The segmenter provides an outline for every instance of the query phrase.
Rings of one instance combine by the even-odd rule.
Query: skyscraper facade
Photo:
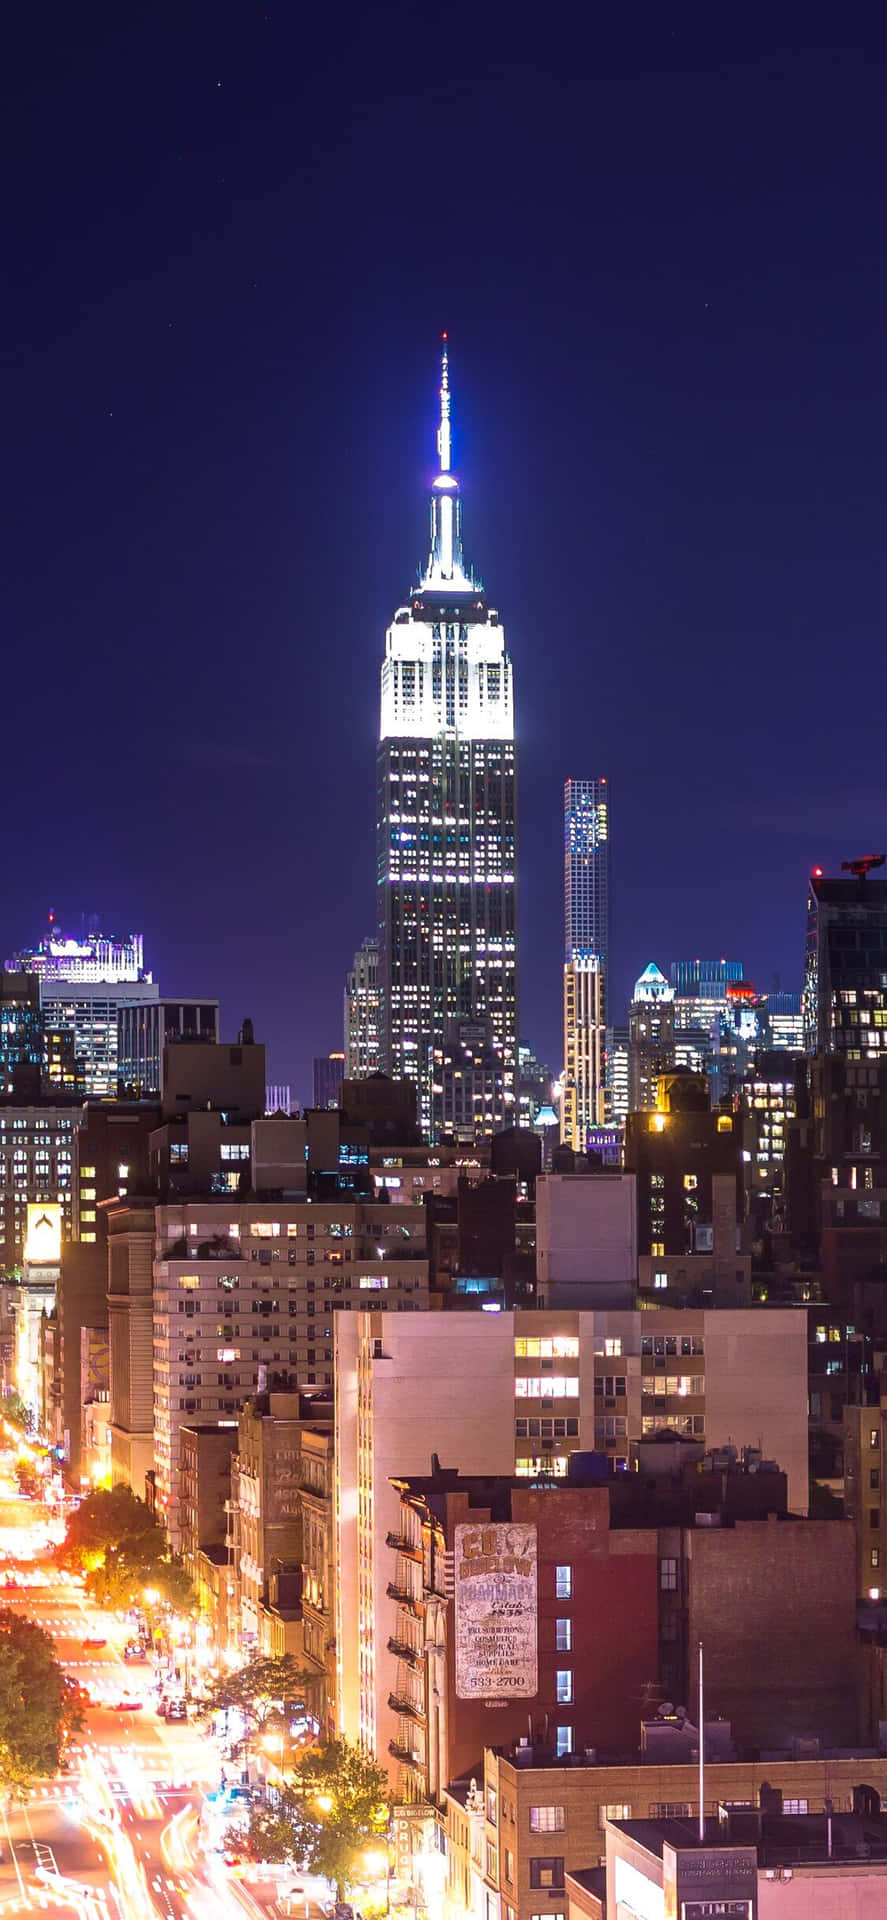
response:
[[[124,1005],[157,1000],[159,990],[150,973],[143,971],[143,936],[134,933],[122,942],[94,932],[81,939],[65,939],[51,921],[49,933],[38,945],[17,955],[12,966],[39,977],[41,1009],[46,1027],[60,1034],[70,1034],[85,1093],[91,1097],[116,1097],[118,1075],[118,1011]]]
[[[602,1124],[605,1118],[607,988],[609,913],[609,789],[605,778],[578,780],[569,778],[564,785],[564,823],[565,951],[563,989],[564,1075],[561,1109],[561,1139],[576,1151],[584,1152],[589,1128]]]
[[[378,939],[365,939],[356,953],[352,967],[347,974],[344,1001],[344,1032],[345,1078],[364,1078],[380,1070],[380,1034],[381,990],[379,978],[380,949]]]
[[[818,872],[811,877],[808,894],[803,1012],[805,1045],[809,1054],[844,1053],[851,1059],[872,1061],[883,1057],[887,1042],[887,881],[871,879],[864,870],[867,862],[858,862],[860,870],[845,878],[827,878]]]
[[[407,605],[399,607],[387,632],[381,679],[381,718],[377,768],[377,861],[383,1068],[392,1076],[416,1081],[422,1130],[433,1139],[434,1061],[451,1039],[455,1022],[487,1021],[502,1064],[504,1113],[509,1120],[516,1109],[517,1005],[516,781],[512,673],[501,620],[463,557],[460,488],[452,470],[448,352],[443,341],[437,468],[431,487],[429,559]]]
[[[658,1078],[674,1065],[674,992],[656,964],[651,961],[636,982],[629,1014],[629,1110],[635,1112],[654,1109],[657,1103]]]

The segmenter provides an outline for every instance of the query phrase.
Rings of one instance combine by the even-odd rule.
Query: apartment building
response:
[[[506,1745],[532,1727],[548,1729],[558,1754],[581,1752],[588,1743],[627,1746],[636,1728],[636,1700],[655,1687],[657,1664],[658,1561],[656,1529],[611,1529],[608,1487],[561,1483],[540,1487],[517,1481],[469,1478],[439,1468],[433,1475],[401,1479],[398,1530],[386,1537],[389,1559],[388,1593],[398,1616],[387,1650],[394,1660],[388,1705],[399,1720],[387,1761],[397,1800],[440,1803],[446,1783],[475,1769],[485,1744]]]
[[[887,1440],[887,1405],[882,1402],[873,1406],[844,1405],[843,1413],[844,1512],[854,1525],[857,1592],[860,1597],[876,1601],[883,1597],[887,1588],[887,1522],[884,1503],[885,1473],[885,1444]]]
[[[274,1580],[284,1573],[298,1576],[294,1584],[301,1600],[304,1528],[302,1498],[302,1440],[309,1423],[320,1429],[332,1425],[332,1398],[319,1389],[312,1392],[259,1390],[240,1410],[237,1435],[237,1450],[232,1462],[232,1501],[234,1512],[234,1553],[240,1608],[240,1643],[270,1653],[270,1627],[265,1617]],[[323,1430],[316,1436],[323,1442]]]
[[[237,1441],[237,1423],[233,1418],[226,1421],[185,1426],[181,1430],[181,1496],[180,1505],[182,1558],[189,1577],[197,1586],[199,1554],[209,1548],[225,1546],[228,1529],[228,1509],[231,1497],[231,1467]]]
[[[564,1478],[571,1453],[605,1447],[613,1459],[627,1462],[644,1435],[668,1427],[717,1447],[748,1435],[786,1471],[790,1508],[804,1514],[808,1499],[805,1318],[791,1310],[588,1312],[518,1311],[493,1314],[413,1314],[394,1317],[368,1312],[336,1319],[336,1540],[339,1575],[337,1623],[337,1692],[341,1730],[375,1750],[386,1765],[400,1726],[389,1699],[396,1676],[388,1643],[398,1639],[398,1600],[385,1539],[398,1535],[401,1508],[394,1481],[429,1472],[432,1454],[465,1475]]]
[[[319,1726],[332,1738],[336,1732],[335,1597],[336,1568],[333,1517],[334,1472],[334,1441],[331,1427],[322,1429],[314,1425],[303,1429],[301,1439],[302,1595],[302,1646],[304,1667],[315,1679],[309,1683],[309,1701]]]
[[[372,1296],[387,1310],[428,1306],[428,1276],[423,1209],[344,1200],[330,1205],[303,1203],[187,1200],[154,1208],[153,1314],[154,1446],[157,1506],[175,1547],[180,1542],[179,1434],[183,1423],[235,1415],[257,1386],[260,1368],[265,1387],[281,1390],[333,1385],[333,1320],[340,1311],[352,1312]]]
[[[644,1749],[611,1763],[580,1755],[567,1765],[529,1745],[485,1753],[483,1782],[469,1814],[458,1790],[448,1795],[448,1880],[453,1892],[477,1920],[500,1914],[502,1920],[536,1920],[542,1913],[567,1920],[565,1876],[597,1866],[606,1859],[608,1820],[694,1820],[698,1807],[698,1767],[691,1758],[666,1762]],[[714,1821],[720,1809],[755,1809],[769,1788],[787,1815],[822,1813],[830,1802],[836,1814],[851,1810],[854,1792],[863,1782],[887,1794],[887,1756],[862,1752],[801,1759],[782,1754],[753,1759],[707,1760],[705,1772],[705,1812]],[[466,1828],[483,1820],[481,1868],[466,1857]],[[616,1913],[666,1912],[661,1904],[613,1909]],[[726,1905],[710,1911],[732,1912]]]

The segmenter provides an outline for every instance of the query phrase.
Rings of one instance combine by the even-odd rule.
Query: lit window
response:
[[[573,1752],[573,1730],[572,1726],[558,1725],[556,1729],[556,1755],[560,1757]]]
[[[565,1825],[565,1810],[563,1806],[531,1806],[529,1810],[529,1819],[530,1831],[535,1832],[564,1831]]]
[[[572,1565],[560,1565],[556,1567],[555,1584],[555,1594],[558,1599],[568,1599],[572,1597]]]
[[[573,1677],[571,1669],[561,1669],[556,1671],[556,1696],[558,1703],[565,1704],[571,1703],[573,1698]]]

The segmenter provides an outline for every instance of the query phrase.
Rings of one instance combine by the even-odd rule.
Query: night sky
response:
[[[873,8],[625,5],[318,8],[191,1],[73,5],[11,9],[3,57],[4,286],[3,957],[41,933],[49,907],[72,932],[92,912],[108,930],[140,929],[162,991],[220,994],[226,1038],[248,1012],[269,1048],[269,1075],[309,1095],[311,1055],[340,1045],[342,976],[374,917],[374,761],[384,629],[425,555],[440,330],[450,330],[455,468],[463,484],[466,547],[503,616],[515,667],[521,771],[522,1036],[559,1065],[563,777],[606,773],[612,782],[612,1015],[648,959],[738,957],[760,987],[800,985],[806,873],[885,846],[887,330],[884,109],[887,36]]]

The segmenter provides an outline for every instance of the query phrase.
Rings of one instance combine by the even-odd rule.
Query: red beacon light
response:
[[[824,869],[820,866],[815,866],[812,870],[812,877],[817,879],[824,877]]]

